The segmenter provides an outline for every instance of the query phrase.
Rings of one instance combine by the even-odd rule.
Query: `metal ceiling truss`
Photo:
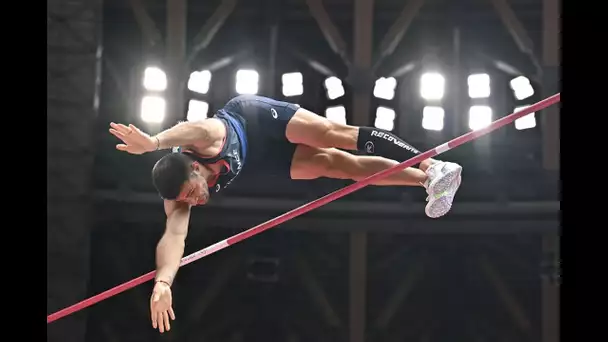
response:
[[[86,297],[89,276],[90,200],[90,182],[94,152],[92,137],[94,122],[97,116],[98,92],[100,83],[102,2],[78,0],[71,1],[49,0],[47,4],[47,154],[48,161],[47,178],[47,230],[48,234],[47,283],[47,309],[50,313]],[[87,312],[67,318],[47,328],[48,341],[84,341],[87,324]]]

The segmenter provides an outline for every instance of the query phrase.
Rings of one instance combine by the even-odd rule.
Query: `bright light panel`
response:
[[[476,130],[484,128],[490,125],[492,121],[492,111],[491,107],[487,106],[471,106],[469,112],[469,128],[472,130]]]
[[[518,100],[522,100],[534,95],[534,90],[528,78],[520,76],[515,78],[510,81],[510,86],[514,93],[515,98]]]
[[[259,75],[257,71],[253,70],[242,69],[237,71],[236,76],[236,92],[240,94],[257,94],[258,90]]]
[[[188,105],[187,120],[190,121],[200,121],[206,119],[208,116],[209,105],[207,102],[203,101],[194,100],[190,100]]]
[[[376,111],[376,116],[374,124],[376,128],[385,129],[383,130],[392,131],[394,128],[395,111],[390,108],[379,106]]]
[[[166,73],[161,69],[157,67],[147,67],[144,72],[143,85],[146,90],[151,91],[164,91],[167,86],[167,80]]]
[[[440,131],[444,128],[444,117],[445,113],[443,107],[433,106],[425,106],[423,109],[422,127],[427,130]]]
[[[209,91],[211,78],[212,76],[210,70],[204,70],[192,72],[188,81],[188,89],[194,92],[200,93],[201,94],[205,94]]]
[[[390,77],[386,78],[382,77],[375,82],[375,86],[373,91],[373,95],[377,98],[388,100],[392,100],[395,95],[395,90],[397,85],[397,81],[394,77]]]
[[[294,72],[292,73],[286,73],[282,75],[282,91],[284,96],[289,97],[294,96],[298,96],[303,94],[303,75],[299,72]]]
[[[160,123],[164,120],[166,107],[166,102],[164,98],[157,96],[146,96],[142,98],[141,105],[141,117],[144,122],[149,123]]]
[[[468,92],[470,98],[487,98],[491,95],[490,76],[484,73],[482,74],[475,74],[469,75],[468,80]]]
[[[420,83],[420,93],[422,97],[426,100],[440,100],[444,97],[445,78],[441,74],[432,72],[434,73],[426,73],[421,76]]]
[[[533,128],[536,126],[535,112],[526,115],[520,118],[516,119],[514,123],[517,130],[523,130]],[[530,106],[521,106],[515,108],[515,112],[516,112],[520,111]]]
[[[340,79],[334,76],[330,76],[332,77],[328,77],[324,82],[324,85],[326,89],[328,99],[332,100],[336,99],[345,95],[345,91],[341,81]]]
[[[330,107],[326,108],[325,113],[326,118],[331,121],[334,122],[341,124],[346,124],[346,111],[344,106],[332,106],[334,107]]]

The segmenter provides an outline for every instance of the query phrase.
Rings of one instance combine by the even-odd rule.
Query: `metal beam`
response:
[[[319,73],[328,77],[337,75],[337,72],[326,65],[326,63],[322,63],[317,59],[313,58],[306,53],[303,52],[299,49],[293,46],[287,47],[287,49],[292,55],[301,60],[306,62],[311,68]]]
[[[560,54],[559,52],[561,49],[561,32],[560,19],[561,13],[559,0],[543,0],[543,40],[542,44],[543,50],[543,63],[548,66],[561,66]]]
[[[113,272],[120,275],[120,279],[127,279],[134,274],[133,270],[129,267],[129,263],[124,261],[129,259],[127,258],[123,251],[125,251],[124,246],[114,246],[115,248],[103,249],[104,259],[108,261],[108,266],[113,269]],[[146,291],[144,287],[139,287],[132,289],[131,294],[136,299],[133,305],[137,309],[139,317],[145,318],[149,318],[149,300]]]
[[[91,181],[96,144],[92,134],[98,114],[102,59],[104,54],[102,35],[104,19],[104,0],[74,0],[69,2],[54,0],[47,3],[47,158],[54,160],[47,167],[47,179],[51,185],[47,189],[47,311],[51,313],[86,297],[91,278],[90,264],[91,250],[91,222],[90,217],[94,216],[91,195],[92,190]],[[86,340],[87,325],[91,324],[90,311],[83,311],[47,326],[47,340],[69,342]],[[71,141],[70,146],[63,146],[63,141]]]
[[[451,220],[447,218],[440,220],[431,220],[427,218],[389,219],[332,218],[320,217],[314,218],[306,216],[282,224],[280,229],[289,229],[316,232],[361,232],[432,235],[438,234],[534,234],[553,233],[557,231],[560,223],[559,219],[549,220],[545,219],[537,220],[532,219],[512,221],[473,218],[462,220]],[[235,228],[247,229],[270,219],[268,213],[251,214],[241,213],[237,217],[231,212],[216,213],[211,211],[207,211],[203,214],[195,214],[191,220],[191,226],[197,229],[208,227]],[[162,225],[166,218],[161,206],[156,211],[130,209],[120,209],[113,206],[112,208],[99,208],[98,223],[113,222],[145,223]]]
[[[268,68],[268,79],[267,81],[268,93],[271,97],[275,96],[276,88],[276,60],[278,48],[279,40],[279,26],[277,22],[271,26],[270,31],[270,35],[269,39],[270,43],[269,49]]]
[[[413,259],[412,267],[406,272],[397,286],[395,291],[385,304],[384,308],[379,315],[375,322],[375,327],[384,330],[389,326],[392,319],[397,311],[403,304],[408,295],[410,294],[416,284],[420,279],[423,273],[424,267],[424,259],[419,258],[414,260]]]
[[[506,59],[495,57],[501,54],[494,54],[486,52],[484,47],[474,45],[469,48],[474,52],[474,55],[482,61],[488,63],[504,73],[513,77],[517,77],[525,74],[529,79],[536,82],[540,82],[541,80],[538,75],[534,75],[535,71],[527,65],[523,59],[515,59],[513,55],[508,62]]]
[[[228,17],[233,11],[238,0],[222,0],[221,4],[218,7],[213,14],[201,29],[194,39],[193,47],[188,57],[188,65],[195,58],[197,54],[208,46],[211,42]]]
[[[374,0],[355,0],[355,5],[353,26],[354,51],[353,55],[354,61],[351,75],[364,81],[360,82],[353,82],[359,84],[352,84],[353,88],[353,120],[352,124],[356,126],[368,126],[370,123],[370,112],[371,90],[373,86],[373,81],[370,85],[370,70],[372,62],[373,32],[373,24]]]
[[[266,0],[266,7],[265,11],[266,21],[269,28],[269,44],[267,72],[268,74],[265,84],[267,94],[272,97],[276,96],[277,90],[277,56],[279,49],[280,42],[279,38],[282,15],[282,10],[281,1],[277,0]]]
[[[199,66],[189,65],[194,69],[203,70],[207,70],[212,73],[217,71],[244,58],[251,54],[251,50],[245,49],[239,52],[226,56],[217,59],[207,63],[205,63]]]
[[[305,259],[300,255],[296,255],[295,260],[298,273],[306,289],[319,307],[324,318],[329,327],[338,328],[342,325],[341,319],[331,305],[323,288],[313,273]]]
[[[557,219],[560,211],[560,201],[536,201],[534,202],[510,202],[506,203],[488,202],[457,202],[451,210],[448,218],[462,217],[467,218],[479,218],[484,217],[495,220],[501,216],[507,216],[511,219],[551,217]],[[370,218],[375,218],[381,215],[387,218],[404,218],[427,219],[420,214],[424,212],[425,203],[421,202],[410,203],[382,201],[356,201],[338,200],[313,211],[312,214],[357,214],[359,218],[363,216]],[[288,211],[304,204],[306,200],[297,200],[275,199],[248,197],[234,197],[210,201],[205,207],[197,208],[202,211],[211,210],[254,210],[258,212],[267,212]],[[94,194],[95,201],[99,203],[104,202],[139,204],[154,204],[162,208],[162,200],[156,193],[128,192],[97,190]]]
[[[530,337],[531,333],[532,324],[522,305],[519,302],[512,291],[508,287],[499,273],[485,255],[480,257],[479,261],[479,265],[482,271],[488,279],[496,291],[499,297],[507,309],[516,326],[525,336]]]
[[[136,20],[145,39],[150,47],[154,47],[162,43],[162,36],[160,32],[156,26],[154,21],[149,14],[144,5],[143,0],[129,0],[129,4],[132,10]]]
[[[388,72],[388,76],[391,77],[399,78],[415,70],[418,66],[416,62],[407,62],[405,63],[400,65],[392,70],[392,71]]]
[[[129,89],[123,78],[122,78],[118,68],[113,62],[113,60],[108,56],[106,51],[102,61],[107,69],[110,76],[115,85],[119,92],[122,103],[127,107],[129,106],[132,100],[130,99],[128,94],[130,93]]]
[[[462,100],[463,94],[463,84],[462,73],[463,75],[462,60],[462,40],[460,27],[454,26],[452,29],[452,53],[451,58],[450,79],[448,81],[448,85],[452,90],[448,96],[447,101],[451,106],[451,111],[452,123],[450,131],[453,136],[459,135],[465,119],[464,115],[460,115],[457,113],[464,113]]]
[[[533,42],[522,23],[520,22],[515,13],[509,5],[507,0],[490,0],[503,23],[515,41],[521,52],[522,52],[529,56],[532,62],[535,66],[537,70],[538,76],[542,75],[542,67],[535,53]]]
[[[367,233],[360,231],[350,233],[349,280],[349,338],[349,342],[364,342],[366,333],[366,299],[367,277]]]
[[[207,286],[201,295],[197,297],[191,305],[191,309],[186,319],[186,326],[195,326],[197,321],[200,321],[202,316],[210,305],[214,299],[216,299],[223,289],[226,283],[238,268],[240,260],[238,256],[233,255],[228,258],[224,259],[216,274],[211,279]],[[189,331],[187,330],[180,330],[179,337],[175,340],[185,340]]]
[[[384,59],[392,54],[400,42],[407,31],[411,23],[418,13],[420,9],[424,4],[426,0],[409,0],[402,10],[402,12],[381,41],[379,55],[374,64],[374,69],[377,69],[378,67]]]
[[[560,284],[550,275],[542,277],[542,283],[541,287],[542,295],[542,342],[560,342]],[[559,244],[559,234],[543,234],[542,249],[543,253],[554,266],[558,266],[560,257]]]
[[[313,17],[317,22],[325,38],[333,51],[341,57],[346,64],[350,64],[347,52],[347,46],[339,31],[332,21],[323,5],[322,0],[305,0]]]
[[[561,47],[560,40],[561,36],[560,21],[561,12],[558,0],[543,0],[543,62],[545,69],[543,76],[543,96],[549,96],[559,91],[560,77],[559,73],[560,63],[560,53]],[[548,107],[541,117],[543,129],[543,163],[545,168],[551,170],[559,170],[560,160],[560,105]]]
[[[187,20],[187,0],[167,0],[167,32],[165,48],[166,48],[166,61],[165,59],[167,78],[167,116],[165,122],[174,123],[181,119],[184,113],[184,99],[185,71],[186,36]]]
[[[523,271],[533,271],[537,265],[535,265],[528,260],[521,256],[519,252],[519,248],[511,248],[507,247],[503,244],[498,244],[492,241],[482,240],[481,245],[488,248],[493,252],[503,257],[506,262],[518,268]]]

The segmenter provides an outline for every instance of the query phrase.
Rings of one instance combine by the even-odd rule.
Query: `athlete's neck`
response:
[[[208,182],[216,177],[216,176],[219,172],[219,170],[214,170],[216,169],[213,164],[211,165],[205,164],[201,164],[200,173]]]

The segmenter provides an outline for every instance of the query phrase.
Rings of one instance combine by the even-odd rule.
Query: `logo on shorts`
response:
[[[365,151],[368,153],[374,153],[374,146],[373,142],[369,141],[367,141],[365,145]]]
[[[219,192],[221,187],[220,184],[217,184],[215,188],[215,192]]]
[[[274,119],[277,119],[278,118],[278,114],[276,110],[273,108],[271,108],[271,114]]]

